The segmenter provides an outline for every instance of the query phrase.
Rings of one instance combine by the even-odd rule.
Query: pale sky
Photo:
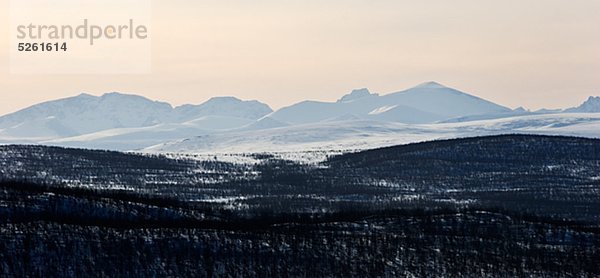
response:
[[[530,109],[549,108],[564,108],[578,105],[591,95],[600,95],[600,1],[592,0],[426,0],[422,1],[394,0],[256,0],[252,1],[154,0],[153,5],[152,24],[150,32],[152,40],[152,73],[137,75],[9,75],[9,46],[8,24],[0,24],[0,114],[9,113],[36,103],[86,92],[97,95],[114,91],[137,94],[176,105],[187,103],[200,103],[214,96],[234,96],[244,99],[257,99],[270,105],[275,109],[306,99],[333,101],[355,88],[367,87],[373,92],[384,94],[402,90],[426,81],[435,81],[512,108],[523,106]],[[0,0],[0,21],[7,22],[9,0]]]

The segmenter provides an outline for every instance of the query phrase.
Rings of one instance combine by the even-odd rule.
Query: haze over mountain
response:
[[[185,105],[174,108],[168,103],[153,101],[141,96],[116,93],[108,93],[99,97],[86,94],[37,104],[11,114],[0,117],[0,138],[22,141],[46,140],[76,136],[114,129],[125,129],[138,128],[178,123],[196,127],[200,129],[211,129],[216,126],[231,128],[241,126],[258,119],[272,111],[268,105],[255,101],[243,101],[233,97],[215,97],[200,105]]]
[[[107,129],[118,128],[148,126],[160,123],[172,111],[172,107],[166,103],[152,101],[140,96],[109,93],[100,97],[84,94],[72,97],[41,103],[5,116],[0,117],[0,127],[2,135],[17,138],[25,138],[38,139],[73,136]]]
[[[507,134],[516,134],[563,135],[594,138],[600,138],[600,113],[561,113],[559,114],[530,115],[466,122],[426,124],[415,125],[381,121],[360,120],[324,122],[259,130],[231,131],[209,134],[160,144],[143,150],[152,153],[199,153],[203,154],[218,153],[241,153],[270,152],[293,153],[299,150],[326,154],[332,151],[339,152],[356,151],[381,147],[440,139],[446,139],[477,136]]]
[[[600,113],[600,97],[596,97],[590,96],[587,101],[586,101],[582,104],[579,106],[574,108],[566,109],[565,112],[570,113]]]
[[[187,121],[196,119],[207,116],[219,116],[256,120],[273,111],[268,105],[255,100],[247,101],[242,101],[234,97],[214,97],[199,105],[191,105],[187,104],[174,108],[175,122]]]
[[[510,109],[442,85],[435,82],[427,82],[412,88],[402,91],[381,96],[371,93],[366,89],[356,90],[333,103],[312,101],[306,101],[283,108],[267,116],[279,121],[295,124],[313,123],[347,115],[353,115],[363,119],[393,121],[403,123],[430,123],[451,118],[463,116],[509,112]]]
[[[600,112],[600,97],[591,97],[579,107],[562,110],[541,110],[532,112],[523,108],[511,109],[434,82],[428,82],[409,89],[384,95],[372,93],[366,88],[354,90],[334,102],[305,101],[274,111],[267,105],[255,100],[243,101],[234,97],[216,97],[198,105],[190,104],[174,107],[167,103],[150,100],[141,96],[113,93],[97,96],[83,94],[73,97],[37,104],[17,112],[0,117],[0,144],[26,143],[120,150],[139,150],[153,146],[150,151],[183,151],[187,148],[193,151],[227,150],[278,149],[300,149],[304,147],[340,146],[365,148],[370,145],[377,146],[402,142],[455,136],[462,137],[480,134],[521,132],[599,137],[597,114],[584,114]],[[177,142],[188,142],[182,145]]]

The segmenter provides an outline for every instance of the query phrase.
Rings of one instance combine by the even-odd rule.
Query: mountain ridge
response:
[[[378,109],[391,106],[405,107],[411,112],[407,113],[398,113],[397,117],[385,119],[403,123],[430,123],[455,117],[512,111],[511,109],[463,92],[445,86],[435,82],[427,82],[405,90],[383,95],[373,94],[366,88],[355,90],[345,95],[336,102],[304,101],[282,108],[268,115],[278,121],[293,124],[303,124],[312,123],[353,113],[356,117],[376,119],[368,114]],[[427,115],[427,117],[418,117],[414,115]]]
[[[76,96],[43,102],[0,117],[0,144],[38,144],[122,150],[138,150],[174,141],[216,134],[219,140],[233,144],[243,143],[223,136],[258,136],[266,141],[276,142],[272,147],[279,148],[288,144],[298,144],[298,140],[332,146],[340,140],[345,144],[354,140],[360,142],[372,135],[385,137],[394,132],[407,133],[409,137],[420,138],[425,134],[448,129],[448,125],[463,124],[464,128],[453,133],[466,136],[479,133],[489,127],[500,125],[492,131],[512,132],[516,130],[540,131],[544,133],[575,134],[586,136],[598,136],[594,130],[597,126],[596,115],[583,116],[579,113],[600,113],[600,97],[590,97],[580,106],[562,110],[539,110],[533,112],[523,108],[511,109],[436,82],[430,81],[401,91],[380,95],[365,88],[352,90],[334,102],[307,100],[273,111],[268,105],[256,100],[243,100],[230,96],[217,96],[199,104],[188,104],[173,106],[167,102],[155,101],[139,95],[112,92],[98,96],[82,93]],[[249,148],[261,143],[255,140],[242,142]],[[535,120],[527,120],[537,115],[557,115]],[[469,123],[481,123],[479,128]],[[564,117],[560,114],[574,114]],[[299,137],[295,139],[290,134],[294,134]]]
[[[575,113],[579,112],[592,113],[600,113],[600,96],[590,96],[586,101],[579,106],[577,107],[566,109],[564,112],[570,113],[575,112]]]
[[[268,105],[255,101],[243,101],[234,97],[216,97],[198,105],[187,105],[175,107],[168,103],[159,101],[154,101],[139,95],[112,92],[97,96],[83,93],[76,96],[43,102],[0,117],[0,136],[14,138],[31,138],[47,140],[60,137],[71,137],[118,128],[138,128],[171,123],[181,123],[209,116],[226,116],[251,120],[255,120],[273,111]]]

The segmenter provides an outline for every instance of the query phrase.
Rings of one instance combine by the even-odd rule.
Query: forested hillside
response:
[[[278,159],[268,154],[247,154],[257,163],[239,164],[192,159],[37,146],[0,146],[0,276],[236,276],[448,276],[597,276],[600,272],[596,266],[600,258],[600,140],[566,137],[505,135],[419,143],[335,156],[318,165],[307,165]]]

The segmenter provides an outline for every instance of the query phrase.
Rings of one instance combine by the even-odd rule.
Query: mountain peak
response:
[[[590,96],[584,103],[579,106],[575,108],[571,108],[564,111],[566,112],[585,113],[600,113],[600,96]]]
[[[110,93],[106,93],[101,96],[102,99],[111,98],[141,98],[146,99],[145,97],[137,95],[132,94],[128,94],[117,92],[108,92]]]
[[[187,121],[206,116],[222,116],[233,117],[256,120],[274,111],[266,104],[253,100],[244,100],[231,96],[220,96],[218,97],[213,97],[203,103],[196,105],[183,105],[175,108],[177,114],[176,118],[182,121]]]
[[[525,109],[525,108],[521,106],[513,110],[513,112],[523,113],[525,112],[529,112],[529,110]]]
[[[427,82],[420,84],[413,88],[430,89],[436,89],[447,88],[447,87],[439,83],[432,81],[428,81],[430,82]]]
[[[585,102],[600,102],[600,96],[589,96],[588,100]]]
[[[366,88],[363,88],[359,89],[355,89],[350,93],[345,95],[336,102],[347,102],[366,97],[375,96],[379,95],[377,94],[373,94]]]
[[[81,93],[76,97],[87,98],[95,98],[95,96],[88,93],[83,92]]]
[[[204,103],[238,103],[243,101],[233,96],[219,96],[217,97],[213,97],[211,98],[207,101]]]

